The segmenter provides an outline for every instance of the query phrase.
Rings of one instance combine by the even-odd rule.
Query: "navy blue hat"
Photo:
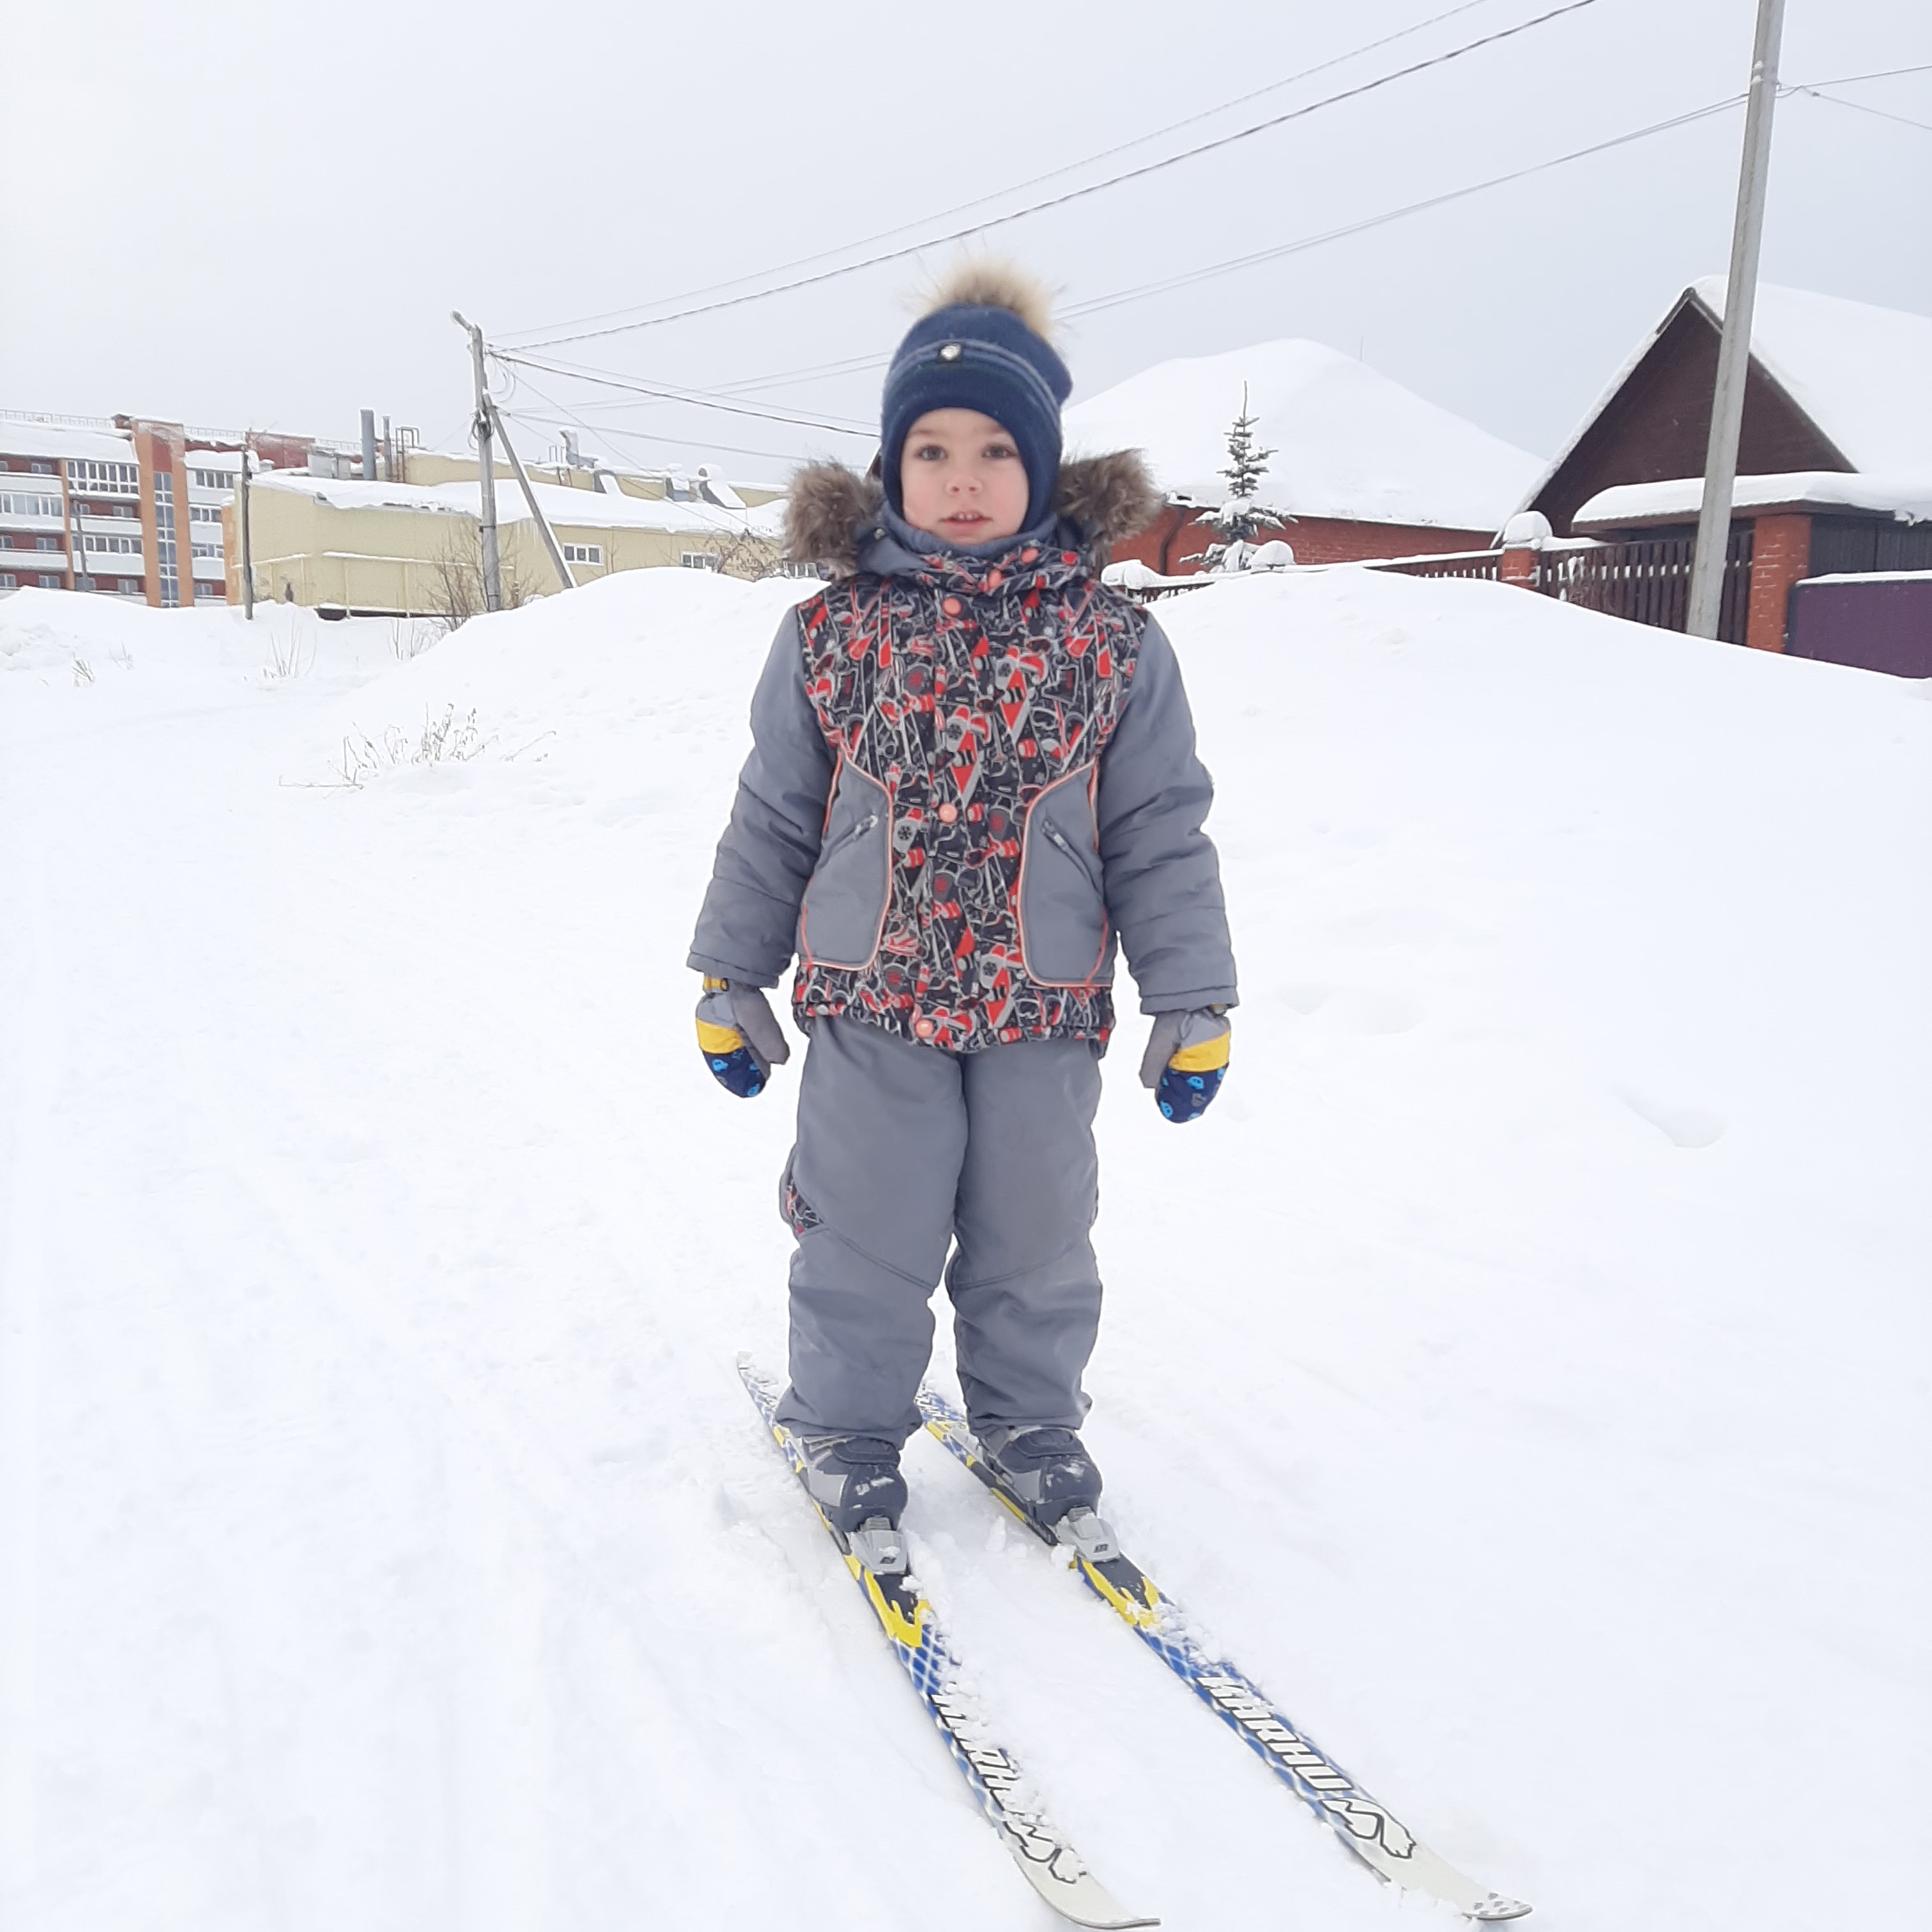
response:
[[[952,407],[975,410],[998,421],[1014,440],[1030,488],[1024,529],[1034,530],[1049,514],[1054,500],[1062,444],[1060,408],[1071,390],[1071,378],[1064,363],[1045,338],[1048,311],[1044,295],[1021,273],[1000,264],[973,263],[950,278],[934,308],[916,323],[898,348],[886,379],[882,403],[881,482],[888,503],[902,514],[901,464],[904,444],[914,423],[929,410]]]

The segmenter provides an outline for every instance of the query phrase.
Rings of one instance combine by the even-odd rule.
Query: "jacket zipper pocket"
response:
[[[1100,882],[1088,861],[1051,821],[1042,818],[1042,828],[1049,840],[1081,869],[1097,894],[1102,891]]]
[[[826,864],[877,826],[878,821],[878,814],[872,814],[862,819],[836,843],[819,862],[822,865]]]

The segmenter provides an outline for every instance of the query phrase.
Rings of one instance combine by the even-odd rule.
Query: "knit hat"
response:
[[[1071,375],[1047,339],[1050,308],[1045,290],[1021,271],[1006,263],[975,261],[962,265],[945,279],[928,310],[902,340],[887,374],[882,401],[881,483],[890,506],[902,514],[901,467],[903,446],[913,424],[928,411],[950,407],[972,410],[997,420],[1014,440],[1030,485],[1024,529],[1034,530],[1048,516],[1054,503],[1062,444],[1060,408],[1071,390]]]

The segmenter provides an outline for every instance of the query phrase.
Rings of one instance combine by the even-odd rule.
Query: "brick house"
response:
[[[1485,550],[1543,466],[1537,460],[1354,360],[1314,341],[1288,339],[1209,357],[1175,359],[1154,367],[1064,412],[1066,445],[1072,454],[1133,447],[1144,452],[1167,500],[1162,513],[1145,531],[1114,546],[1115,561],[1137,560],[1164,575],[1194,574],[1215,535],[1203,517],[1226,498],[1226,437],[1246,392],[1258,446],[1274,450],[1258,500],[1292,520],[1276,532],[1303,564],[1343,562]]]
[[[1754,308],[1730,546],[1735,593],[1728,598],[1723,636],[1761,649],[1818,655],[1792,633],[1796,585],[1814,578],[1932,572],[1932,319],[1800,290],[1760,284]],[[1624,554],[1616,567],[1632,579],[1646,572],[1670,590],[1647,621],[1682,626],[1682,591],[1698,517],[1725,290],[1724,278],[1712,276],[1688,286],[1625,363],[1566,445],[1522,500],[1522,511],[1540,512],[1557,535],[1597,538]]]

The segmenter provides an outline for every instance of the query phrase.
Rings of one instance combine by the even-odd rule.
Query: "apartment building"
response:
[[[26,587],[89,592],[139,598],[158,608],[225,601],[229,593],[223,512],[232,498],[247,440],[256,467],[308,466],[316,440],[282,435],[229,436],[145,417],[91,418],[0,411],[0,596]]]

